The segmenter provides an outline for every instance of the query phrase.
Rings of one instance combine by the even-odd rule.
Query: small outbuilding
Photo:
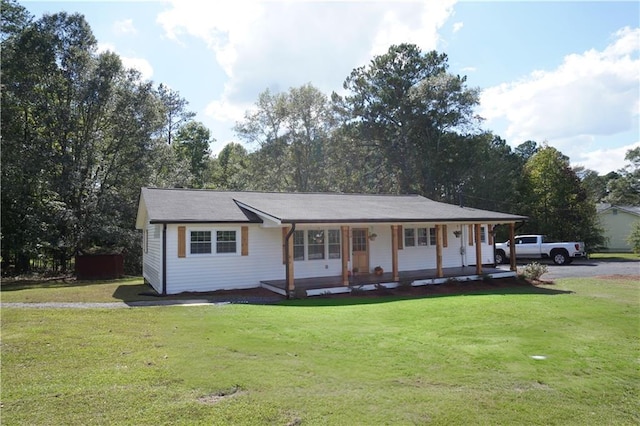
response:
[[[640,206],[629,206],[609,204],[602,203],[597,205],[597,213],[600,224],[604,230],[605,242],[605,251],[610,252],[633,252],[632,248],[627,240],[632,231],[633,224],[640,220]]]
[[[140,196],[136,227],[143,231],[143,273],[145,280],[160,294],[170,294],[268,286],[275,291],[280,287],[284,294],[293,294],[297,284],[310,280],[330,282],[347,287],[355,281],[366,283],[368,278],[383,274],[384,282],[397,283],[404,277],[419,279],[422,271],[431,270],[436,278],[443,278],[448,269],[472,267],[473,273],[481,277],[484,265],[494,265],[493,230],[497,224],[508,224],[512,235],[516,223],[527,219],[523,216],[458,206],[434,201],[418,195],[370,195],[366,194],[246,192],[203,190],[143,188]]]

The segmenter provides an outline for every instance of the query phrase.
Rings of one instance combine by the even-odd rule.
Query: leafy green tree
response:
[[[609,179],[607,183],[607,194],[605,201],[612,204],[640,206],[640,147],[627,151],[624,159],[630,163],[618,172],[614,179]]]
[[[331,105],[327,97],[312,85],[308,84],[297,88],[292,88],[286,93],[272,94],[268,89],[259,95],[255,111],[247,113],[244,120],[235,126],[236,132],[241,139],[258,145],[259,149],[251,155],[251,166],[254,184],[258,189],[300,191],[322,191],[327,187],[326,172],[326,147],[332,132],[332,114]]]
[[[10,37],[17,35],[27,27],[32,22],[33,16],[24,7],[14,0],[0,0],[0,14],[1,18],[0,27],[0,39],[3,43]]]
[[[515,148],[515,152],[518,157],[522,160],[523,164],[527,162],[531,157],[537,153],[541,149],[538,146],[537,142],[531,140],[527,140]]]
[[[249,176],[248,170],[250,161],[249,155],[246,150],[241,144],[232,142],[226,145],[218,155],[211,163],[210,170],[210,177],[207,179],[208,187],[216,189],[233,190],[240,190],[253,189],[250,183],[254,180]]]
[[[205,181],[205,174],[210,161],[210,143],[214,142],[210,135],[210,131],[201,122],[190,121],[180,128],[177,132],[175,137],[173,146],[178,156],[181,161],[188,160],[190,172],[194,179],[190,183],[190,187],[199,188],[204,187]]]
[[[627,241],[631,246],[635,254],[640,254],[640,220],[633,223],[631,232],[627,239]]]
[[[179,129],[190,121],[195,115],[195,113],[187,110],[188,102],[176,91],[161,83],[156,91],[161,102],[165,118],[163,135],[168,145],[172,144],[176,133]]]
[[[96,40],[82,15],[59,13],[25,24],[20,21],[13,27],[3,22],[3,86],[1,126],[2,142],[2,181],[13,183],[2,187],[2,262],[13,264],[20,271],[29,269],[32,259],[43,258],[53,261],[47,267],[64,271],[73,255],[97,249],[125,250],[129,270],[134,272],[139,265],[140,237],[133,227],[140,187],[159,182],[174,185],[181,179],[190,179],[189,167],[184,174],[177,165],[174,150],[162,140],[162,130],[165,126],[165,108],[151,83],[142,81],[139,73],[124,68],[118,56],[110,52],[96,54]]]
[[[595,170],[586,169],[583,167],[576,167],[574,170],[580,179],[590,198],[594,203],[598,203],[602,201],[606,195],[607,180],[608,180],[607,176],[600,176]]]
[[[435,176],[440,157],[443,140],[447,134],[473,130],[476,123],[472,109],[480,102],[478,89],[467,89],[465,77],[455,76],[448,73],[447,56],[434,51],[422,53],[416,45],[402,44],[390,47],[387,53],[374,58],[368,66],[354,69],[343,85],[350,92],[343,101],[350,116],[350,121],[357,130],[360,141],[377,154],[371,160],[377,162],[379,167],[378,179],[390,187],[391,191],[403,193],[418,192],[434,198],[438,197],[438,183]]]
[[[521,213],[528,215],[531,219],[523,232],[528,232],[544,234],[560,240],[577,240],[584,241],[588,248],[593,249],[603,243],[602,230],[598,228],[595,206],[574,170],[570,167],[569,159],[556,149],[545,145],[527,161],[523,173],[524,177],[522,189]]]

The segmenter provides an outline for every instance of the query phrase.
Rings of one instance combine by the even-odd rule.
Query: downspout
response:
[[[290,294],[288,286],[289,280],[290,278],[294,278],[289,276],[290,272],[289,263],[290,256],[289,249],[289,241],[291,237],[295,231],[297,223],[293,222],[291,228],[285,237],[285,256],[286,260],[285,265],[285,285],[286,299],[290,299],[292,295]]]
[[[167,223],[163,224],[162,243],[162,294],[164,297],[167,293],[167,282],[166,275],[167,271],[166,262],[167,258],[166,254],[167,244],[167,236],[166,238],[167,230]]]

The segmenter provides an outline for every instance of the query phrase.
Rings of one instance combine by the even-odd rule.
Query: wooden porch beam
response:
[[[443,271],[442,253],[443,251],[443,225],[435,225],[436,233],[436,261],[437,269],[436,274],[437,278],[441,278],[444,276]]]
[[[482,259],[481,240],[480,236],[481,232],[481,224],[475,224],[474,228],[475,238],[475,242],[476,264],[476,275],[482,275]]]
[[[515,223],[509,223],[509,237],[510,245],[509,243],[510,257],[510,270],[516,272],[517,270],[516,258],[515,237]]]
[[[295,290],[294,275],[294,247],[293,242],[294,240],[293,235],[292,228],[287,228],[287,237],[285,241],[286,247],[286,279],[287,293],[289,297],[293,296]]]
[[[349,226],[341,226],[341,249],[342,271],[342,285],[347,286],[349,285],[348,262],[349,262]]]
[[[398,255],[399,241],[399,236],[398,225],[391,225],[392,241],[392,281],[399,281]]]

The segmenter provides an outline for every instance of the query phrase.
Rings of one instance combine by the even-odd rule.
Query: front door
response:
[[[369,256],[368,233],[368,228],[354,228],[352,232],[353,233],[352,242],[352,266],[354,274],[369,274]]]

